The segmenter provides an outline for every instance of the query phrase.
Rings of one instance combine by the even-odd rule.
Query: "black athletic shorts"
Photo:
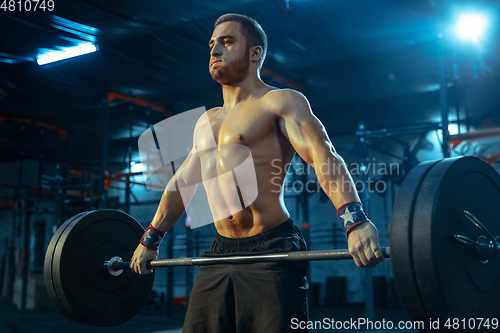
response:
[[[292,330],[292,319],[307,321],[307,299],[306,295],[308,286],[306,275],[308,271],[308,262],[259,263],[235,265],[227,264],[201,267],[191,293],[183,329],[183,333],[260,333],[307,332],[307,330]],[[238,239],[227,238],[217,234],[209,252],[205,252],[202,256],[252,255],[306,250],[306,244],[300,230],[289,220],[263,233],[251,237]]]

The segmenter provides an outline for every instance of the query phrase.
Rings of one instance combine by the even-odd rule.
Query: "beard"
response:
[[[248,71],[249,63],[250,63],[249,59],[248,50],[243,56],[236,60],[226,65],[219,65],[219,67],[212,70],[210,72],[212,79],[222,84],[227,84],[239,82],[245,77]]]

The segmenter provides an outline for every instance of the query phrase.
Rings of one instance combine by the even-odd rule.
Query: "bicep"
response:
[[[183,162],[177,171],[176,174],[177,181],[180,182],[180,186],[194,185],[201,182],[201,165],[199,153],[197,149],[197,144],[198,138],[200,131],[204,129],[208,125],[209,127],[208,118],[205,112],[200,118],[195,126],[193,133],[193,142],[192,147],[188,155]]]
[[[285,101],[281,112],[281,116],[279,122],[280,130],[290,142],[298,154],[308,163],[313,163],[315,152],[320,149],[331,149],[333,148],[324,127],[320,121],[313,113],[307,101],[303,95],[296,93],[296,96],[289,96],[287,101]]]
[[[180,182],[180,186],[194,185],[201,182],[201,166],[199,157],[197,152],[193,148],[188,155],[177,171],[176,174],[177,181]]]

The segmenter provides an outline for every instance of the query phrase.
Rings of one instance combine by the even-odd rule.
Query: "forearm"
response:
[[[159,204],[156,212],[153,218],[151,225],[155,228],[162,232],[167,232],[177,221],[181,217],[185,210],[184,204],[179,190],[175,186],[175,176],[167,185],[163,193]]]
[[[319,151],[316,151],[313,155],[313,165],[319,182],[321,186],[334,205],[337,209],[346,203],[355,202],[360,202],[360,199],[356,190],[354,182],[347,168],[346,164],[341,156],[337,154],[333,147],[326,147]]]
[[[315,163],[314,165],[318,179],[322,187],[331,200],[337,210],[337,215],[347,237],[349,237],[350,233],[361,225],[370,221],[370,220],[363,209],[352,178],[343,159],[332,149],[324,149],[322,153],[315,153],[313,159]]]

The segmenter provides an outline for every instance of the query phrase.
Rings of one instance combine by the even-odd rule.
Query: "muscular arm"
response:
[[[193,148],[185,160],[178,169],[176,173],[169,181],[162,195],[159,205],[151,223],[153,227],[163,232],[168,231],[175,223],[185,211],[185,207],[188,203],[183,201],[179,189],[187,185],[193,185],[201,182],[201,169],[199,157],[193,143]],[[130,266],[136,273],[143,274],[148,274],[153,272],[146,268],[146,263],[151,260],[155,260],[158,256],[158,251],[151,250],[140,244],[139,244],[134,252]],[[195,131],[193,142],[196,143],[195,136],[197,131]]]
[[[300,93],[289,90],[283,92],[284,101],[280,113],[280,128],[283,133],[291,143],[297,153],[308,163],[315,169],[318,180],[323,189],[334,205],[336,207],[340,207],[344,204],[349,202],[360,201],[358,194],[354,187],[354,183],[341,156],[337,153],[328,136],[323,126],[316,116],[313,114],[307,101]]]
[[[342,158],[335,150],[322,124],[312,112],[307,99],[301,94],[292,90],[279,90],[271,101],[279,117],[279,125],[282,132],[287,138],[300,156],[315,169],[318,180],[323,189],[331,200],[335,207],[339,208],[346,203],[360,201],[352,179]],[[348,237],[349,250],[358,266],[362,267],[366,266],[372,267],[385,259],[380,250],[377,228],[371,223],[364,223],[352,229]]]
[[[179,168],[174,176],[169,181],[163,193],[158,207],[152,221],[152,226],[163,232],[167,232],[175,223],[178,220],[185,210],[185,205],[181,197],[179,189],[187,185],[193,185],[201,182],[201,174],[200,163],[198,155],[193,148],[186,159]]]

